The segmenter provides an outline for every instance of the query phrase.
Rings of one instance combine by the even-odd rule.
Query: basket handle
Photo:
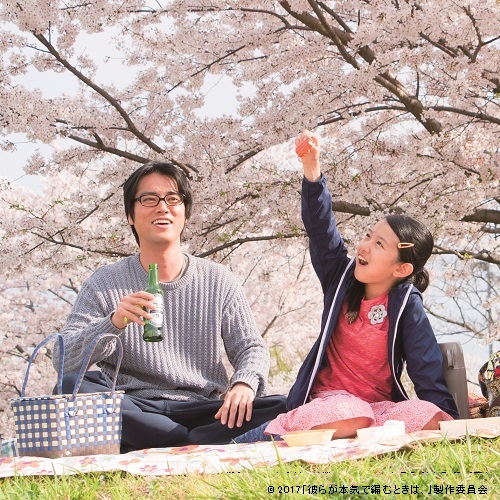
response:
[[[117,335],[108,333],[103,333],[96,336],[92,341],[82,362],[82,364],[76,380],[74,390],[70,399],[71,401],[75,400],[78,393],[85,374],[90,364],[91,357],[96,347],[101,340],[108,337],[113,337],[116,341],[116,347],[118,354],[118,358],[114,375],[112,381],[111,391],[115,392],[116,383],[119,370],[123,357],[123,351],[121,339]]]
[[[123,357],[123,350],[121,340],[117,335],[107,333],[103,333],[96,336],[92,341],[82,362],[82,365],[78,374],[71,400],[75,400],[85,374],[90,364],[91,357],[98,343],[104,338],[111,337],[116,340],[116,346],[118,353],[118,359],[115,372],[113,377],[111,389],[113,393],[115,390],[118,373]],[[60,333],[55,333],[50,335],[36,346],[29,360],[22,387],[20,397],[25,397],[25,393],[29,375],[29,371],[40,349],[50,342],[57,338],[59,343],[60,351],[59,361],[57,373],[57,394],[62,395],[62,381],[64,369],[65,348],[64,341],[64,335]]]
[[[65,349],[63,338],[62,334],[58,333],[54,333],[46,338],[36,346],[33,352],[30,357],[27,369],[25,375],[20,395],[20,397],[25,397],[25,393],[29,375],[29,371],[40,349],[53,340],[57,337],[59,342],[60,350],[59,364],[57,372],[58,375],[57,380],[57,386],[58,394],[62,394],[62,380],[64,363]]]

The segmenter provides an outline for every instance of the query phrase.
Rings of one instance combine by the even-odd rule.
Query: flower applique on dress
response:
[[[374,305],[368,313],[368,318],[370,319],[370,323],[373,325],[382,323],[387,315],[387,311],[384,305],[380,304],[381,305]]]

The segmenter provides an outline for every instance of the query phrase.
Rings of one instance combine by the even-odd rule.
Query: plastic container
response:
[[[331,441],[334,433],[337,429],[320,429],[316,430],[293,431],[281,436],[288,446],[302,446],[327,443]]]
[[[361,444],[366,443],[376,443],[383,440],[405,435],[405,425],[403,421],[390,420],[385,422],[383,426],[377,426],[359,429],[357,431],[358,442]]]
[[[496,432],[500,431],[500,417],[491,417],[487,418],[467,419],[459,420],[445,421],[439,422],[441,433],[448,438],[461,437],[467,434],[474,434],[483,431],[487,431],[491,430]]]

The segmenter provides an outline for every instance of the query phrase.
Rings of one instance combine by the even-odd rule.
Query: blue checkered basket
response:
[[[118,336],[111,334],[101,334],[94,338],[90,345],[78,374],[73,394],[62,395],[62,381],[64,365],[64,335],[56,333],[43,340],[35,349],[30,358],[23,384],[20,397],[10,399],[10,404],[14,414],[18,451],[20,456],[34,456],[51,458],[103,454],[119,454],[122,425],[122,403],[124,392],[115,390],[118,372],[123,356],[121,341]],[[116,341],[118,360],[110,392],[88,393],[78,393],[96,346],[104,337],[113,337]],[[57,380],[57,394],[31,397],[25,395],[30,368],[37,354],[42,347],[57,338],[60,348],[60,359]]]

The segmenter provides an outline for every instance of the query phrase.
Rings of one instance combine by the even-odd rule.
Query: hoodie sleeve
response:
[[[442,364],[442,355],[430,322],[424,310],[421,296],[417,294],[412,294],[405,309],[402,319],[402,329],[404,356],[406,360],[408,373],[414,385],[415,391],[419,399],[432,402],[455,419],[459,418],[458,410],[454,400],[449,391],[445,379],[444,370]]]
[[[323,174],[319,182],[311,182],[304,178],[302,184],[302,218],[309,240],[309,247],[312,264],[319,279],[324,293],[325,293],[333,279],[343,272],[349,260],[344,242],[337,228],[336,222],[332,208],[332,198],[326,186],[326,180]]]

